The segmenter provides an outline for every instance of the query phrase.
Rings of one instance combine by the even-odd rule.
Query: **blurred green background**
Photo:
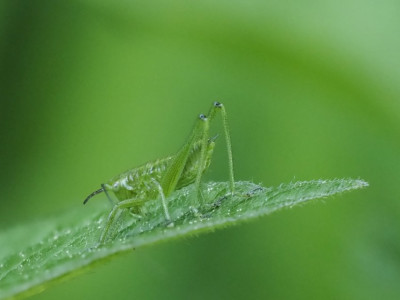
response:
[[[83,209],[82,200],[101,183],[126,169],[174,152],[181,146],[198,114],[207,112],[213,100],[225,103],[230,119],[236,177],[270,186],[290,181],[348,177],[361,178],[371,182],[368,189],[278,213],[243,225],[188,239],[182,239],[138,250],[118,258],[68,282],[53,287],[32,299],[242,299],[400,299],[400,138],[400,2],[395,0],[371,1],[350,0],[342,1],[101,1],[78,0],[65,2],[5,0],[0,3],[0,169],[0,230],[72,209]],[[221,138],[207,180],[226,180],[228,174],[224,144]],[[107,201],[102,195],[95,201]]]

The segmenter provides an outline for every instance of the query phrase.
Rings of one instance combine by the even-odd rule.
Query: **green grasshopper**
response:
[[[113,202],[108,192],[112,191],[118,200],[109,214],[108,219],[100,238],[100,245],[106,240],[107,234],[119,211],[124,208],[129,209],[132,214],[140,218],[141,208],[145,202],[160,197],[167,224],[173,226],[168,209],[167,198],[173,192],[191,184],[194,182],[196,194],[196,203],[192,203],[192,208],[198,207],[199,203],[202,199],[200,192],[201,177],[210,164],[215,144],[215,138],[209,138],[209,132],[210,122],[213,120],[217,112],[221,112],[228,154],[230,183],[230,193],[234,194],[234,181],[233,164],[230,135],[229,133],[227,116],[225,108],[220,102],[214,102],[207,116],[200,114],[188,139],[176,154],[168,157],[149,162],[141,166],[134,168],[114,177],[88,196],[83,203],[86,204],[91,197],[104,191],[109,200]]]

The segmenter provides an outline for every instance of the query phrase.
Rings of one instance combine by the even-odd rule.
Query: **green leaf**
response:
[[[212,182],[202,185],[203,204],[195,210],[188,205],[193,202],[193,185],[174,192],[168,200],[170,213],[175,226],[166,226],[162,208],[160,201],[148,201],[143,207],[143,218],[139,220],[132,217],[125,209],[111,230],[106,243],[98,248],[96,245],[110,209],[105,207],[103,202],[92,201],[89,207],[83,207],[53,219],[44,220],[37,223],[24,225],[7,231],[0,234],[0,298],[22,298],[42,291],[50,285],[75,275],[92,267],[95,263],[108,259],[117,254],[142,246],[203,231],[208,231],[265,215],[285,207],[290,207],[313,199],[326,197],[339,193],[368,186],[365,181],[350,179],[337,179],[333,180],[322,180],[284,184],[273,188],[265,188],[249,182],[237,182],[235,196],[226,196],[229,184]]]

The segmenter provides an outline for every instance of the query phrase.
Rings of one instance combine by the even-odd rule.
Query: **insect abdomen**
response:
[[[200,161],[201,150],[200,143],[194,146],[190,155],[187,161],[181,177],[177,184],[176,189],[180,189],[194,182],[196,178],[198,171],[200,167]],[[207,145],[205,156],[206,156],[204,165],[202,171],[203,173],[209,167],[215,144],[215,141],[210,141]]]

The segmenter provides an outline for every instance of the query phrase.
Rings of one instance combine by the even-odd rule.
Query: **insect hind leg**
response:
[[[206,158],[206,148],[207,142],[217,137],[209,138],[209,130],[210,124],[213,120],[217,112],[220,112],[222,117],[224,132],[227,149],[229,170],[230,188],[230,195],[233,195],[235,190],[234,175],[233,162],[232,147],[227,114],[225,108],[223,104],[219,102],[214,102],[209,112],[207,117],[203,115],[199,115],[201,120],[205,121],[202,130],[201,137],[202,149],[200,159],[200,166],[198,170],[195,182],[195,188],[197,192],[197,199],[203,200],[201,193],[200,183],[203,172],[204,167]]]
[[[222,103],[215,101],[209,112],[209,118],[210,122],[213,120],[217,112],[220,112],[222,117],[224,132],[227,149],[228,158],[230,183],[230,191],[233,196],[235,187],[234,180],[234,173],[233,162],[232,147],[230,133],[229,129],[227,113],[226,112],[225,107]]]

